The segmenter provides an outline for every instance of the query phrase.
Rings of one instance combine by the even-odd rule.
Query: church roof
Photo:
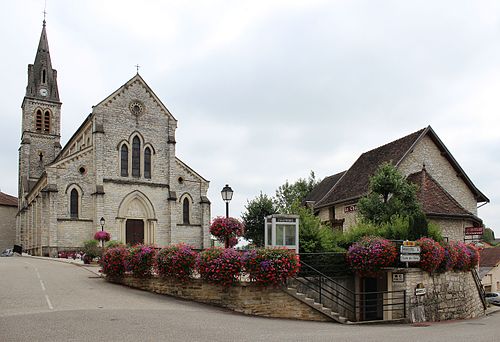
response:
[[[429,126],[396,140],[362,154],[351,167],[343,175],[339,180],[321,200],[316,203],[315,208],[320,208],[351,200],[355,200],[365,195],[368,191],[370,178],[381,164],[385,162],[391,162],[397,167],[401,162],[412,150],[417,143],[426,136],[429,136],[440,150],[442,155],[447,159],[455,170],[458,176],[462,178],[471,191],[475,195],[477,202],[489,202],[489,200],[483,193],[478,190],[430,126]]]
[[[8,206],[17,207],[18,205],[18,200],[16,197],[0,192],[0,205],[4,206]]]
[[[417,195],[418,200],[425,214],[430,217],[434,216],[457,217],[468,217],[478,222],[481,222],[481,220],[461,206],[429,173],[424,169],[416,173],[409,175],[407,179],[418,186]]]

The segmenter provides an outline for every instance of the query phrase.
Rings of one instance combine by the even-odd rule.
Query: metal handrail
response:
[[[482,303],[485,310],[487,309],[487,304],[485,296],[486,294],[484,288],[480,279],[476,268],[474,266],[471,270],[472,275],[481,298]]]

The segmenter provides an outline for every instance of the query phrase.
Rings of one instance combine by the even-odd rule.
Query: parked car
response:
[[[9,257],[14,255],[14,253],[12,249],[5,249],[0,255],[2,257]]]
[[[485,293],[485,298],[488,303],[493,305],[500,306],[500,293],[496,292]]]

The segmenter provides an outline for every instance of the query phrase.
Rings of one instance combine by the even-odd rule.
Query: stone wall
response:
[[[484,315],[484,310],[479,293],[473,278],[471,272],[449,272],[431,275],[427,272],[415,268],[399,269],[388,273],[388,291],[406,290],[406,300],[407,318],[412,322],[436,321],[474,318]],[[404,274],[404,282],[392,282],[392,273],[400,273]],[[426,294],[417,296],[414,292],[418,284],[422,284],[425,289]]]
[[[296,319],[314,321],[332,321],[328,317],[322,314],[296,299],[288,294],[280,288],[262,288],[249,283],[243,283],[227,288],[225,288],[207,283],[199,279],[191,279],[184,283],[173,280],[160,278],[140,279],[127,276],[123,278],[107,278],[109,281],[148,291],[177,297],[203,303],[224,307],[243,314],[267,317]]]
[[[13,206],[6,206],[2,205],[0,208],[0,252],[7,248],[12,248],[15,242],[16,234],[16,221],[17,207]]]

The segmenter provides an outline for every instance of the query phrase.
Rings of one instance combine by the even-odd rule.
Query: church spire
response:
[[[26,97],[37,98],[52,101],[59,102],[59,97],[57,83],[57,71],[52,68],[52,67],[46,30],[46,21],[44,20],[40,38],[34,63],[28,66],[28,82],[26,90]]]

